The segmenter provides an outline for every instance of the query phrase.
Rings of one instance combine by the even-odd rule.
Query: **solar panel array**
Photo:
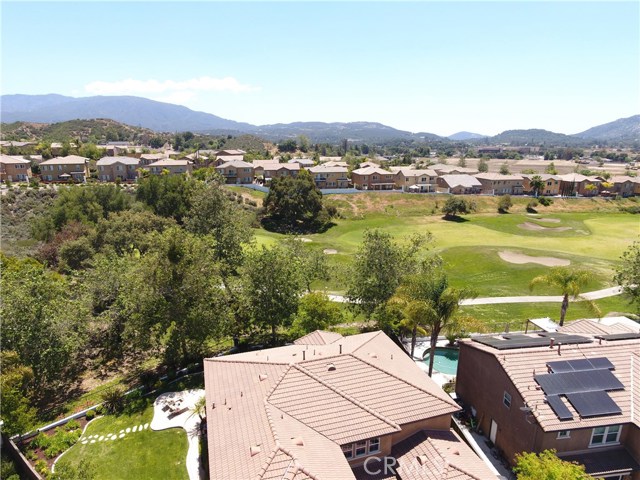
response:
[[[555,332],[544,332],[531,335],[517,334],[491,335],[477,336],[472,338],[473,341],[489,346],[498,350],[502,350],[522,348],[528,348],[544,346],[550,346],[553,337],[555,344],[580,344],[592,342],[591,338],[577,335],[564,334]]]
[[[552,373],[534,376],[535,381],[540,385],[547,397],[546,401],[560,420],[568,420],[574,417],[561,398],[563,394],[581,417],[589,417],[618,414],[622,413],[620,408],[608,394],[607,391],[624,389],[624,385],[612,372],[616,367],[605,357],[588,359],[581,359],[551,362],[547,363],[547,367]]]
[[[640,333],[628,332],[630,333],[624,333],[612,334],[596,336],[595,338],[610,341],[622,340],[633,339],[640,339]]]

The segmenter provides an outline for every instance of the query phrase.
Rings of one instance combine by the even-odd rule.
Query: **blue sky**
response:
[[[448,135],[461,130],[493,135],[510,128],[543,128],[564,133],[573,133],[640,112],[640,2],[455,2],[211,2],[19,2],[1,1],[1,94],[134,95],[181,104],[226,118],[255,124],[286,123],[294,121],[376,121],[401,129]]]

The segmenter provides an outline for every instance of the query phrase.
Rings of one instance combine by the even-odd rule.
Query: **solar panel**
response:
[[[614,365],[605,357],[597,357],[599,358],[585,359],[581,359],[562,361],[549,362],[545,365],[554,373],[562,373],[576,371],[583,371],[601,369],[614,369]]]
[[[622,413],[621,409],[611,398],[605,391],[594,391],[592,392],[574,393],[566,395],[569,401],[579,414],[582,417],[589,417],[607,415],[618,414]]]
[[[592,342],[591,338],[575,335],[571,335],[558,333],[554,333],[552,337],[548,336],[543,336],[536,334],[531,336],[519,334],[499,336],[492,335],[478,336],[472,338],[473,341],[489,346],[498,350],[502,350],[522,348],[526,348],[546,346],[550,346],[550,339],[554,338],[557,346],[558,343],[567,344],[579,344]]]
[[[628,333],[624,333],[612,334],[596,336],[595,338],[610,341],[622,340],[633,339],[640,339],[640,333],[634,333],[630,332]]]
[[[624,385],[617,379],[610,370],[599,369],[594,370],[546,374],[534,376],[535,381],[541,386],[546,395],[551,395],[586,392],[602,390],[613,390],[624,389]]]
[[[573,418],[572,414],[565,404],[563,402],[559,396],[555,395],[550,395],[545,399],[551,408],[556,414],[560,420],[568,420]]]

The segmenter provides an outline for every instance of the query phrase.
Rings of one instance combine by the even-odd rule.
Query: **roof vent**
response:
[[[327,370],[330,371],[335,371],[336,369],[335,365],[332,363],[331,363],[327,365]]]
[[[252,457],[256,455],[261,452],[261,448],[258,446],[251,446],[250,449],[250,454]]]
[[[291,437],[291,439],[294,445],[300,446],[304,446],[304,442],[302,438],[303,437]]]
[[[268,377],[268,375],[266,374],[259,374],[259,380],[262,381],[266,380]]]
[[[417,462],[422,466],[426,464],[428,460],[428,459],[426,455],[420,455],[416,457]]]
[[[377,354],[375,352],[371,352],[370,355],[371,358],[378,358]]]

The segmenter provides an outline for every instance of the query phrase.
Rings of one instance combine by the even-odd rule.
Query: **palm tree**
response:
[[[431,376],[433,371],[434,354],[438,338],[441,332],[455,329],[458,325],[456,317],[461,299],[470,298],[476,295],[470,290],[453,288],[449,286],[447,276],[440,266],[432,266],[417,274],[407,276],[398,290],[397,297],[405,301],[404,315],[406,319],[412,328],[412,357],[414,350],[416,333],[419,328],[423,328],[429,332],[430,338],[430,347],[424,354],[430,353],[428,375]]]
[[[566,314],[569,304],[569,297],[576,299],[580,297],[580,293],[582,288],[587,285],[591,277],[590,273],[585,270],[574,270],[563,267],[552,267],[548,273],[543,275],[538,276],[531,280],[530,285],[530,290],[539,285],[548,285],[556,287],[560,290],[563,297],[560,314],[560,320],[559,325],[563,326]],[[592,301],[587,300],[582,297],[586,301],[589,308],[599,316],[602,314],[596,304]]]
[[[199,426],[200,432],[202,433],[204,426],[204,420],[206,416],[206,398],[203,394],[194,404],[194,405],[191,409],[190,417],[196,415],[200,418]]]
[[[531,177],[530,183],[530,187],[531,189],[534,193],[536,198],[538,197],[540,193],[544,188],[545,184],[541,176],[539,175],[533,175],[535,176]]]

